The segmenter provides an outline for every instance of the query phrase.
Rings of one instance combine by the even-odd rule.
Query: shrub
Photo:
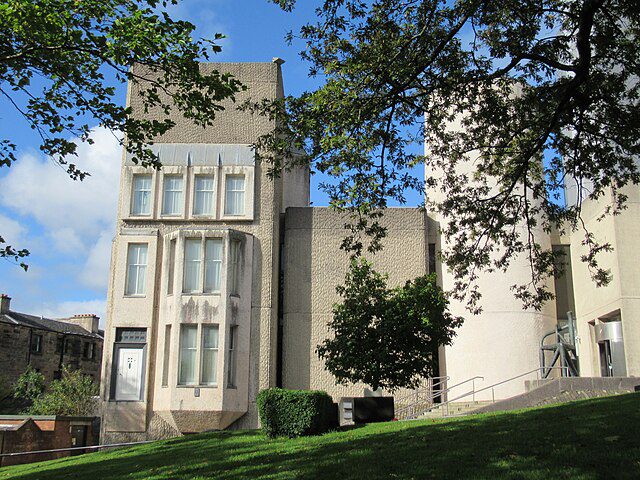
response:
[[[330,395],[322,391],[289,390],[277,388],[270,388],[260,392],[257,398],[257,402],[261,424],[264,431],[270,437],[284,436],[293,437],[317,434],[323,433],[337,427],[338,419],[337,409]]]
[[[28,409],[27,413],[35,415],[56,415],[79,416],[94,416],[96,405],[95,397],[98,393],[98,387],[91,378],[79,370],[71,370],[63,366],[62,378],[51,383],[47,391],[34,399],[32,406]]]

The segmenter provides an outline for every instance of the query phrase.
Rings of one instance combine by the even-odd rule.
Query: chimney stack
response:
[[[7,294],[0,294],[0,314],[2,314],[9,313],[10,309],[10,305],[11,299]]]
[[[79,326],[91,333],[98,333],[99,327],[99,317],[94,314],[78,314],[65,320],[68,323],[74,324]]]

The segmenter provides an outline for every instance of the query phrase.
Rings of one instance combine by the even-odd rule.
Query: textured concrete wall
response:
[[[285,227],[284,288],[283,387],[295,389],[323,389],[337,399],[343,396],[361,396],[365,385],[339,386],[315,353],[316,346],[328,336],[327,322],[331,319],[332,305],[341,299],[334,288],[343,283],[348,266],[348,256],[340,249],[340,245],[347,232],[344,228],[346,217],[326,208],[289,208],[286,213]],[[389,285],[396,286],[427,272],[426,215],[416,209],[393,209],[386,212],[382,222],[388,229],[388,236],[383,240],[384,250],[374,255],[367,255],[379,271],[389,273]]]
[[[555,301],[547,302],[541,311],[524,310],[521,301],[515,298],[511,289],[512,285],[527,285],[531,280],[530,267],[525,255],[518,255],[511,262],[506,271],[499,271],[491,273],[481,272],[477,281],[482,298],[480,304],[483,310],[479,315],[471,315],[463,302],[451,301],[451,312],[466,318],[451,347],[446,347],[443,362],[446,369],[440,373],[451,377],[448,385],[452,386],[478,375],[485,378],[474,383],[478,389],[508,379],[539,367],[539,344],[543,335],[554,328],[557,323]],[[469,152],[467,161],[458,163],[456,172],[472,181],[476,172],[475,162],[480,152]],[[497,398],[505,398],[523,392],[523,382],[510,382],[494,391]],[[439,266],[439,274],[444,291],[453,291],[456,279],[446,267]],[[538,227],[531,229],[536,241],[544,248],[551,249],[550,235]],[[442,228],[457,220],[449,215],[433,214],[433,220]],[[446,194],[435,187],[425,192],[426,197],[436,201],[443,201]],[[440,236],[437,241],[438,251],[447,249],[454,240]],[[450,399],[471,389],[471,382],[451,391]],[[440,185],[442,171],[425,171],[425,178],[431,177]],[[497,192],[496,180],[481,176],[493,190],[489,194]],[[450,123],[451,131],[462,129],[461,117]],[[491,391],[486,391],[475,399],[480,400],[491,399]],[[523,225],[518,233],[521,239],[525,239],[528,232]],[[553,292],[553,278],[547,278],[547,288]],[[499,249],[490,254],[497,257],[502,254]],[[431,154],[427,149],[425,156]]]
[[[148,219],[133,218],[129,215],[132,174],[143,172],[140,167],[128,165],[124,158],[120,194],[118,232],[113,249],[107,318],[103,397],[105,416],[104,441],[163,437],[181,431],[192,431],[200,424],[200,429],[215,428],[210,422],[218,418],[218,426],[224,427],[242,415],[237,427],[256,427],[255,397],[260,389],[276,385],[277,286],[280,222],[284,194],[282,179],[269,179],[265,166],[225,167],[214,173],[218,178],[229,168],[241,168],[251,183],[247,188],[249,216],[238,219],[226,218],[222,215],[205,219],[192,218],[187,208],[184,215],[174,219],[162,218],[159,214],[160,173],[155,173],[154,215]],[[246,282],[239,300],[233,300],[224,289],[219,295],[181,295],[181,261],[176,264],[175,295],[166,295],[168,241],[184,234],[204,230],[219,231],[224,236],[233,231],[246,238],[244,258],[249,259],[242,271]],[[237,111],[236,106],[247,100],[274,99],[283,95],[282,74],[277,63],[201,64],[204,71],[217,70],[230,73],[241,80],[249,89],[236,95],[236,102],[224,102],[225,110],[217,114],[212,127],[200,128],[177,115],[172,115],[177,126],[155,143],[251,145],[258,137],[271,131],[274,125],[267,118]],[[196,397],[193,387],[177,387],[177,349],[180,324],[190,322],[201,323],[212,322],[220,324],[219,363],[219,387],[201,390],[201,397]],[[109,400],[109,386],[115,329],[124,326],[147,327],[147,342],[145,399],[141,402],[114,402]],[[147,295],[143,298],[126,298],[124,294],[126,247],[132,240],[149,242],[149,263],[147,271]],[[244,385],[222,392],[226,369],[225,344],[233,312],[238,312],[239,344],[239,377]],[[166,324],[172,324],[170,380],[168,387],[161,386],[164,333]],[[184,159],[177,159],[166,171],[172,173],[183,173],[189,180],[192,174]],[[137,87],[130,85],[129,102],[135,113],[141,114],[142,109]],[[293,193],[286,195],[287,201],[305,205],[306,200]],[[151,112],[148,117],[161,119],[160,112]],[[224,192],[222,186],[218,191],[218,202]],[[186,318],[185,309],[196,313]],[[302,181],[292,177],[294,187]],[[218,167],[214,164],[197,168]]]
[[[640,254],[638,248],[638,239],[640,235],[640,190],[639,186],[629,185],[622,192],[628,195],[627,207],[620,215],[607,217],[602,220],[598,219],[610,204],[611,198],[607,196],[597,202],[588,200],[583,204],[582,213],[587,230],[593,233],[595,242],[612,244],[613,251],[600,254],[597,259],[601,267],[609,270],[612,276],[612,281],[604,287],[597,287],[591,278],[591,273],[580,257],[587,253],[587,248],[581,244],[584,239],[584,231],[573,232],[570,240],[575,296],[577,328],[581,375],[588,376],[600,376],[600,364],[593,329],[593,324],[614,314],[619,314],[622,322],[627,372],[628,376],[640,376]]]

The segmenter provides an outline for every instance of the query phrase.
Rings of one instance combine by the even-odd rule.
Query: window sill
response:
[[[219,292],[204,293],[202,292],[184,292],[180,295],[185,296],[218,296],[218,297],[222,294]]]
[[[198,388],[203,389],[215,389],[219,388],[217,384],[211,385],[213,384],[205,384],[197,385],[199,384],[195,384],[193,385],[176,385],[176,388],[183,389],[193,389]]]
[[[126,294],[122,297],[127,298],[136,299],[146,298],[146,295],[126,295]]]

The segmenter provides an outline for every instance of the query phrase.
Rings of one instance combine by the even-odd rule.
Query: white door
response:
[[[119,348],[115,395],[115,400],[140,400],[140,395],[142,378],[143,358],[143,348]]]

